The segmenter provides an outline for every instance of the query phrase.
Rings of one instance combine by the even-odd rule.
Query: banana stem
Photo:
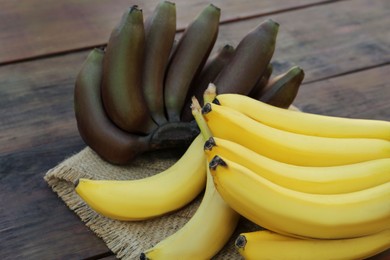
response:
[[[209,84],[203,95],[204,104],[213,102],[213,101],[216,97],[217,93],[216,92],[216,88],[215,84],[211,83],[209,83]]]
[[[192,102],[191,107],[192,113],[198,126],[205,141],[209,140],[212,136],[212,134],[202,114],[202,109],[196,97],[194,97],[196,96],[192,97]]]

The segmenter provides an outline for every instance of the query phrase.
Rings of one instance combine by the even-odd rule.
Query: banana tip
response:
[[[209,168],[212,170],[214,170],[219,166],[227,166],[226,162],[220,157],[217,155],[215,155],[212,160],[211,160],[209,164]]]
[[[218,105],[221,105],[220,101],[216,98],[213,98],[215,99],[211,102]]]
[[[210,4],[209,6],[217,10],[217,11],[221,11],[221,9],[217,6],[211,3]]]
[[[236,240],[235,242],[235,246],[238,248],[244,248],[247,242],[246,237],[243,235],[239,235]]]
[[[79,184],[80,182],[80,179],[77,179],[74,184],[74,186],[76,189]]]
[[[96,47],[94,50],[99,53],[104,54],[105,52],[106,45],[105,47],[105,45],[101,45],[101,46]]]
[[[213,137],[211,137],[205,142],[204,146],[204,150],[206,150],[211,151],[214,146],[216,146],[216,145],[215,141]]]
[[[146,254],[145,253],[141,253],[140,256],[140,260],[147,260]]]
[[[175,6],[175,2],[165,0],[164,3],[169,4]]]
[[[230,44],[225,44],[223,47],[224,50],[230,51],[234,50],[234,46],[233,46]]]
[[[206,114],[212,111],[212,108],[210,103],[206,103],[202,108],[201,112],[203,113],[201,114]]]
[[[132,5],[129,9],[129,13],[130,13],[134,11],[138,11],[142,12],[142,9],[137,5]]]
[[[281,25],[279,23],[270,18],[269,20],[268,18],[268,22],[274,25],[274,26],[278,27]]]

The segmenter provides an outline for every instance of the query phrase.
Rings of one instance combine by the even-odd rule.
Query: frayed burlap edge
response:
[[[182,227],[191,217],[195,212],[198,207],[202,197],[202,193],[191,203],[185,207],[173,213],[150,220],[131,222],[113,220],[105,217],[92,210],[75,192],[74,185],[79,178],[104,179],[132,179],[143,178],[157,173],[165,169],[174,163],[179,157],[178,153],[156,152],[143,155],[138,158],[128,166],[118,166],[112,165],[102,160],[90,149],[87,146],[85,149],[65,160],[55,167],[49,170],[44,177],[45,180],[52,189],[64,202],[68,206],[70,210],[74,211],[85,224],[88,227],[99,237],[103,240],[109,249],[120,259],[139,259],[140,253],[156,244]],[[217,259],[241,259],[234,247],[234,241],[240,232],[259,229],[254,225],[242,218],[236,231],[229,242],[214,258]]]

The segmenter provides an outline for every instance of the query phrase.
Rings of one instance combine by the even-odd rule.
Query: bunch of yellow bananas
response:
[[[214,104],[208,103],[202,109],[204,118],[213,136],[205,144],[206,155],[216,188],[225,202],[240,215],[269,230],[243,234],[236,240],[236,245],[243,256],[249,259],[326,259],[330,257],[352,259],[369,257],[390,247],[390,122],[383,121],[340,118],[317,115],[277,108],[241,95],[231,94],[222,94],[215,99]]]
[[[76,191],[92,208],[109,217],[122,220],[140,220],[160,216],[188,204],[207,182],[204,197],[195,214],[183,228],[142,253],[141,259],[210,259],[226,244],[236,227],[240,216],[244,217],[258,225],[268,229],[241,234],[235,242],[240,254],[249,259],[288,259],[292,257],[302,259],[325,259],[331,256],[338,258],[364,258],[388,249],[390,244],[390,122],[341,118],[316,115],[275,107],[242,95],[234,94],[223,94],[216,96],[212,91],[205,94],[206,105],[202,108],[194,102],[193,112],[202,134],[197,137],[180,160],[164,172],[142,180],[128,181],[102,181],[81,179],[76,187]]]
[[[295,65],[286,72],[270,79],[273,68],[270,62],[274,52],[279,25],[270,19],[264,21],[246,35],[236,47],[226,45],[211,54],[218,35],[221,10],[212,4],[207,5],[185,29],[176,42],[176,5],[168,1],[160,1],[153,12],[144,22],[143,11],[137,6],[133,6],[126,11],[121,20],[112,31],[105,48],[91,50],[76,79],[74,95],[74,107],[79,132],[86,144],[105,160],[114,164],[127,164],[136,156],[145,152],[170,148],[187,147],[200,132],[192,116],[190,106],[192,96],[196,96],[200,99],[209,82],[214,82],[219,85],[218,93],[238,93],[251,96],[273,105],[285,107],[294,99],[304,75],[303,70]]]

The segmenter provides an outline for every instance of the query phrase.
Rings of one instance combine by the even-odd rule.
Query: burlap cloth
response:
[[[104,241],[110,250],[115,253],[116,257],[122,259],[139,259],[140,253],[156,244],[182,227],[191,217],[196,211],[200,203],[203,194],[201,194],[191,203],[185,207],[173,213],[150,220],[133,222],[116,221],[105,217],[92,210],[76,193],[74,188],[74,184],[78,179],[82,177],[94,179],[134,179],[143,178],[158,173],[172,165],[180,156],[183,151],[162,151],[145,154],[139,157],[127,166],[115,166],[104,161],[89,148],[87,147],[78,153],[68,158],[52,169],[47,172],[44,178],[48,184],[66,204],[70,209],[76,213],[85,224],[88,227],[99,237]],[[234,241],[240,232],[255,230],[259,228],[242,217],[235,232],[230,240],[226,245],[213,259],[241,259],[234,246]]]

